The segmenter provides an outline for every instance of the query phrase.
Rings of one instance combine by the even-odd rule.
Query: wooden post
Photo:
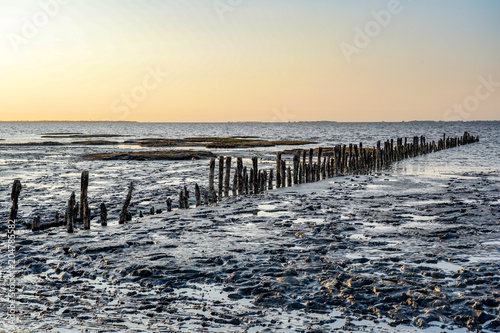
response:
[[[379,141],[377,141],[376,152],[376,163],[377,169],[381,167],[382,166],[381,155],[381,142]]]
[[[40,229],[40,219],[41,219],[39,215],[37,215],[33,218],[32,229],[33,232],[41,230]]]
[[[85,201],[87,198],[88,187],[89,179],[89,172],[87,171],[83,171],[81,175],[81,186],[80,197],[79,214],[79,218],[83,220],[84,221],[85,220],[84,216],[85,206]]]
[[[208,187],[209,194],[209,198],[210,202],[216,202],[215,195],[214,181],[215,171],[215,158],[211,158],[210,160],[209,169],[209,189]]]
[[[264,191],[265,193],[267,185],[268,175],[267,171],[264,170],[262,175],[263,175],[262,183],[261,187],[262,191]]]
[[[308,151],[304,150],[302,152],[302,180],[304,180],[300,183],[307,182],[306,171],[306,166],[307,152]]]
[[[254,176],[253,169],[251,168],[249,173],[249,177],[248,188],[249,193],[252,193],[253,191],[254,180]]]
[[[363,148],[363,144],[361,141],[359,144],[360,162],[360,168],[363,169],[365,168],[365,156],[366,158],[365,150]]]
[[[127,213],[128,207],[130,204],[132,196],[132,192],[134,188],[133,183],[134,182],[130,182],[128,192],[119,215],[119,224],[124,224],[127,220]]]
[[[100,214],[101,222],[101,226],[107,226],[107,214],[108,216],[106,205],[103,203],[101,203],[100,208]]]
[[[84,203],[83,208],[84,206],[83,213],[83,221],[82,219],[83,225],[83,229],[85,230],[89,230],[90,228],[90,224],[91,214],[89,206],[87,197],[85,197]]]
[[[326,176],[327,178],[331,178],[332,177],[331,170],[331,155],[329,155],[331,154],[327,155],[327,158],[325,166],[326,172]]]
[[[234,174],[233,181],[232,192],[233,196],[235,196],[237,195],[238,183],[238,172],[235,172]]]
[[[247,169],[245,166],[243,169],[243,193],[246,195],[250,194],[249,193],[249,178],[248,174]]]
[[[347,155],[346,151],[347,147],[346,145],[342,145],[342,151],[341,155],[342,163],[341,169],[343,174],[347,173]]]
[[[281,168],[282,164],[281,157],[282,153],[281,152],[277,152],[276,155],[276,188],[280,188],[281,187],[282,179],[282,175]]]
[[[220,156],[218,160],[219,165],[218,184],[218,196],[219,198],[222,197],[223,193],[224,167],[224,157],[222,156]]]
[[[253,172],[253,190],[254,194],[258,194],[259,192],[259,181],[258,162],[258,157],[254,156],[253,158],[252,156]]]
[[[186,185],[185,187],[184,185],[183,190],[184,208],[187,209],[189,209],[189,192]]]
[[[238,156],[237,161],[238,187],[238,193],[239,195],[243,195],[244,193],[244,185],[243,166],[243,162],[241,157],[239,157]]]
[[[326,171],[327,167],[326,169],[326,157],[323,157],[323,162],[322,162],[320,170],[322,175],[322,179],[326,179],[327,178]]]
[[[209,205],[210,203],[208,194],[208,190],[204,190],[202,194],[204,203],[205,205]]]
[[[281,160],[280,174],[281,178],[281,183],[282,187],[285,187],[286,185],[286,161]]]
[[[299,172],[300,158],[298,154],[299,153],[295,153],[293,157],[293,166],[294,170],[293,171],[293,183],[294,185],[298,184],[299,176]]]
[[[75,205],[75,194],[73,191],[72,193],[69,200],[68,199],[67,212],[67,225],[66,223],[68,233],[73,233],[74,231],[73,224],[74,226],[74,219],[73,208]]]
[[[303,177],[304,172],[303,169],[302,164],[299,163],[298,172],[298,184],[302,184],[304,181],[304,175]]]
[[[184,195],[184,191],[181,189],[179,192],[179,198],[178,203],[179,209],[183,209],[185,208],[184,204],[185,202]]]
[[[196,207],[199,207],[201,204],[201,194],[200,189],[197,183],[195,185],[195,203]]]
[[[167,212],[171,212],[172,210],[172,200],[171,198],[167,198],[166,202],[167,208]]]
[[[320,165],[320,171],[318,172],[317,173],[316,177],[318,181],[321,179],[321,173],[322,157],[323,149],[324,148],[320,147],[318,149],[317,163],[319,167]]]
[[[288,187],[292,187],[293,183],[292,185],[292,175],[291,168],[290,165],[287,169],[287,185]]]
[[[18,205],[18,201],[19,197],[22,187],[21,183],[19,180],[15,180],[13,183],[11,195],[12,204],[8,219],[9,221],[13,221],[17,219]]]
[[[231,157],[226,157],[225,173],[224,186],[224,196],[228,197],[229,196],[230,182],[231,162]]]
[[[273,190],[273,169],[271,169],[269,173],[268,185],[268,189],[271,190]]]

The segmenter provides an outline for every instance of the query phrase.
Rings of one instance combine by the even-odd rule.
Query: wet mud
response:
[[[68,234],[62,228],[33,233],[19,226],[16,243],[18,289],[17,293],[18,331],[74,332],[146,331],[247,332],[329,332],[334,330],[356,332],[412,332],[418,329],[428,332],[463,332],[467,331],[500,332],[500,193],[498,172],[467,172],[440,177],[406,174],[397,165],[394,169],[370,175],[342,177],[242,198],[228,198],[215,206],[150,215],[146,213],[152,205],[163,208],[155,192],[138,192],[133,200],[133,220],[123,226],[116,223],[118,211],[111,209],[109,225],[101,228],[97,217],[92,220],[92,229]],[[138,219],[138,211],[143,211],[145,216]]]

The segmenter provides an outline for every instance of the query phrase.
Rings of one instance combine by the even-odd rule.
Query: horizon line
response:
[[[289,121],[131,121],[109,120],[8,120],[0,120],[0,123],[278,123],[282,124],[287,123],[394,123],[417,122],[441,122],[445,123],[462,122],[498,122],[500,119],[494,120],[455,120],[451,121],[443,120],[412,120],[390,121],[378,120],[380,121],[345,121],[323,120],[311,120]]]

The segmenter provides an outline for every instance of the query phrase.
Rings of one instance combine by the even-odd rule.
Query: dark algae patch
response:
[[[123,137],[126,135],[108,134],[94,134],[90,135],[82,134],[53,134],[49,135],[43,135],[40,137],[45,138],[100,138],[119,137]]]
[[[89,160],[137,160],[141,161],[152,160],[180,160],[203,159],[214,157],[216,156],[213,153],[206,151],[178,150],[174,150],[170,151],[157,151],[135,152],[109,153],[100,153],[83,155],[82,158]]]
[[[279,145],[304,145],[316,143],[312,141],[294,140],[269,141],[250,136],[243,137],[194,137],[181,139],[153,138],[132,139],[121,141],[95,140],[89,140],[75,141],[67,143],[63,142],[55,142],[51,141],[43,142],[11,143],[1,143],[0,145],[11,146],[39,146],[62,145],[116,145],[120,144],[135,145],[143,147],[191,147],[195,146],[210,148],[226,148],[224,149],[241,148],[272,147]],[[103,138],[126,137],[126,135],[104,134],[91,135],[77,134],[50,134],[46,135],[42,135],[42,138],[79,138],[83,139],[98,138]]]

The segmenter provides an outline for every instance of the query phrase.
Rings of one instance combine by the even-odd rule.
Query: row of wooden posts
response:
[[[383,145],[379,140],[374,148],[363,148],[363,144],[340,145],[330,148],[321,148],[292,151],[293,159],[288,167],[287,162],[282,159],[283,152],[276,153],[276,170],[258,170],[258,157],[252,157],[252,166],[249,170],[243,164],[242,158],[237,158],[236,166],[232,182],[232,195],[240,195],[257,194],[274,188],[289,187],[299,184],[314,182],[324,179],[344,175],[365,173],[387,167],[394,162],[409,158],[479,141],[478,137],[470,136],[466,131],[463,136],[454,138],[447,138],[445,134],[438,142],[427,142],[424,136],[415,136],[411,142],[402,138],[387,140]],[[229,196],[231,157],[221,157],[218,162],[218,185],[217,192],[214,185],[216,167],[215,158],[211,159],[209,166],[209,181],[208,190],[209,202],[215,202],[224,195]],[[274,183],[274,175],[276,175],[276,180]]]
[[[264,170],[259,170],[257,157],[252,157],[252,166],[249,170],[244,164],[241,157],[236,158],[236,164],[231,181],[232,158],[222,156],[218,157],[218,181],[216,190],[215,186],[216,158],[211,158],[209,165],[209,181],[207,190],[202,190],[196,183],[194,188],[195,206],[214,204],[224,197],[240,195],[257,194],[276,188],[289,187],[300,184],[313,182],[333,177],[351,174],[361,174],[388,167],[393,162],[471,143],[478,142],[480,138],[472,136],[466,132],[460,137],[450,138],[445,135],[437,141],[427,142],[424,136],[415,136],[411,142],[406,139],[388,140],[382,144],[379,140],[374,148],[364,148],[362,143],[346,145],[339,145],[329,148],[303,149],[276,153],[276,169]],[[80,202],[76,202],[75,192],[72,192],[67,204],[66,212],[63,220],[57,212],[53,222],[40,224],[40,216],[33,217],[32,230],[35,231],[65,225],[68,233],[74,232],[74,226],[76,222],[81,222],[84,229],[90,229],[91,213],[88,202],[88,194],[89,174],[87,170],[81,173]],[[18,201],[22,186],[20,180],[15,180],[11,192],[12,207],[9,216],[9,220],[17,219]],[[134,186],[131,182],[119,215],[119,224],[123,224],[132,219],[128,210],[132,197]],[[179,192],[178,209],[189,209],[189,191],[185,185]],[[102,226],[106,226],[108,213],[105,203],[100,204],[100,221]],[[289,167],[282,158],[285,153],[293,154],[293,158]],[[166,199],[167,211],[172,211],[172,198]],[[153,206],[149,214],[161,211],[155,211]],[[144,216],[141,210],[140,217]]]

